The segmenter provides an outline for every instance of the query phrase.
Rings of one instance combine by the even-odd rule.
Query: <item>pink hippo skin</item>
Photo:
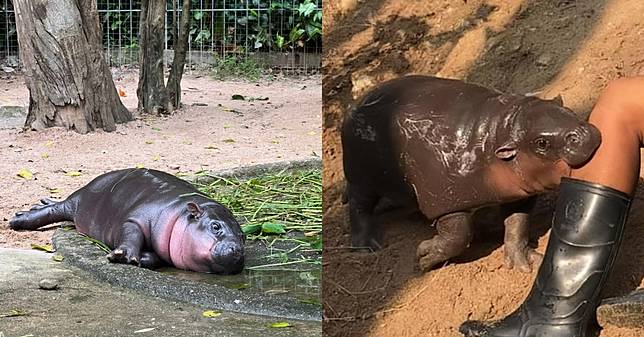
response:
[[[241,272],[244,265],[244,236],[237,221],[227,208],[203,195],[190,184],[172,175],[159,171],[147,169],[124,169],[103,174],[72,194],[65,200],[58,202],[48,199],[41,200],[42,204],[34,205],[28,212],[18,212],[10,222],[10,227],[15,230],[33,230],[49,224],[61,221],[73,221],[79,232],[104,242],[113,250],[107,257],[111,262],[136,264],[146,268],[154,268],[164,265],[171,265],[181,269],[208,273],[229,274]]]

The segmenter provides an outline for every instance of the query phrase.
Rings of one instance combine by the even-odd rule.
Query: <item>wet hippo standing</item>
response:
[[[203,272],[227,274],[240,272],[244,265],[244,236],[237,221],[227,208],[205,196],[185,181],[164,172],[148,169],[124,169],[103,174],[69,196],[66,200],[59,202],[44,198],[41,205],[34,205],[30,211],[17,213],[10,223],[11,228],[17,230],[33,230],[52,223],[63,221],[73,221],[79,232],[104,242],[112,249],[108,256],[109,261],[120,263],[132,263],[148,268],[153,268],[166,264],[182,269]]]
[[[502,93],[460,81],[424,76],[408,76],[387,82],[367,94],[356,109],[346,116],[342,131],[344,170],[347,181],[352,241],[352,246],[379,249],[381,244],[373,223],[375,205],[383,198],[399,205],[419,209],[427,219],[435,220],[437,235],[419,245],[417,252],[421,268],[426,271],[438,263],[458,255],[469,245],[472,234],[472,213],[478,208],[512,202],[510,215],[506,218],[505,256],[509,267],[516,266],[525,271],[530,271],[530,262],[536,253],[528,247],[528,217],[532,202],[516,202],[558,186],[561,176],[569,174],[571,168],[587,161],[601,143],[599,130],[582,120],[558,101]]]

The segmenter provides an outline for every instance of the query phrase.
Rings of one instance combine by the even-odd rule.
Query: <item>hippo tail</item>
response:
[[[35,230],[41,227],[54,223],[64,221],[72,221],[76,209],[74,199],[70,198],[59,202],[46,198],[42,199],[40,204],[33,205],[29,211],[16,213],[9,223],[10,228],[16,230]]]

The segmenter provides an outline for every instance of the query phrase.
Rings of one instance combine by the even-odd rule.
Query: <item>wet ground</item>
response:
[[[110,264],[105,257],[106,253],[74,230],[58,229],[54,235],[53,240],[58,253],[62,254],[65,258],[64,262],[89,272],[92,278],[114,285],[132,289],[143,294],[228,311],[304,320],[320,320],[319,287],[319,270],[295,269],[291,271],[279,271],[279,278],[275,276],[275,271],[264,271],[252,270],[253,266],[262,265],[272,262],[264,256],[270,256],[270,251],[261,245],[251,243],[247,248],[246,271],[239,275],[226,276],[183,272],[176,269],[166,269],[159,272],[127,265]]]
[[[58,263],[52,259],[52,254],[36,251],[0,248],[0,336],[10,337],[19,336],[130,336],[134,335],[149,336],[277,336],[321,336],[321,324],[317,322],[244,314],[223,310],[219,316],[210,318],[202,316],[205,310],[216,309],[205,305],[196,305],[180,301],[170,301],[158,296],[150,296],[121,287],[98,281],[88,273],[63,261]],[[39,288],[39,282],[43,279],[50,279],[58,285],[57,290],[44,290]],[[292,326],[287,328],[270,328],[271,323],[287,321]],[[120,269],[138,270],[134,266]]]

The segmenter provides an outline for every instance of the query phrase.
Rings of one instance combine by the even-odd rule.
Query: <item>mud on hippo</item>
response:
[[[506,94],[464,82],[427,76],[407,76],[384,83],[364,96],[358,107],[345,116],[342,132],[343,159],[349,205],[352,246],[381,249],[381,238],[374,225],[376,205],[383,199],[398,206],[417,209],[436,224],[437,235],[419,245],[417,252],[421,269],[428,270],[439,263],[461,254],[470,243],[472,235],[472,213],[479,208],[495,205],[505,206],[505,254],[508,267],[516,266],[523,271],[530,271],[530,262],[540,256],[528,246],[528,213],[534,203],[534,195],[557,187],[562,176],[568,176],[572,167],[582,165],[590,158],[601,142],[599,131],[562,105],[560,100],[544,100],[534,97]]]
[[[63,221],[73,221],[78,231],[103,242],[113,250],[107,256],[111,262],[135,264],[147,268],[154,268],[164,265],[170,265],[181,269],[210,273],[229,274],[241,272],[244,265],[244,243],[245,237],[232,213],[224,206],[205,196],[189,183],[164,172],[148,169],[124,169],[103,174],[73,193],[65,200],[58,202],[48,199],[41,200],[42,204],[34,205],[28,212],[18,212],[10,222],[10,227],[15,230],[33,230],[52,223]]]

